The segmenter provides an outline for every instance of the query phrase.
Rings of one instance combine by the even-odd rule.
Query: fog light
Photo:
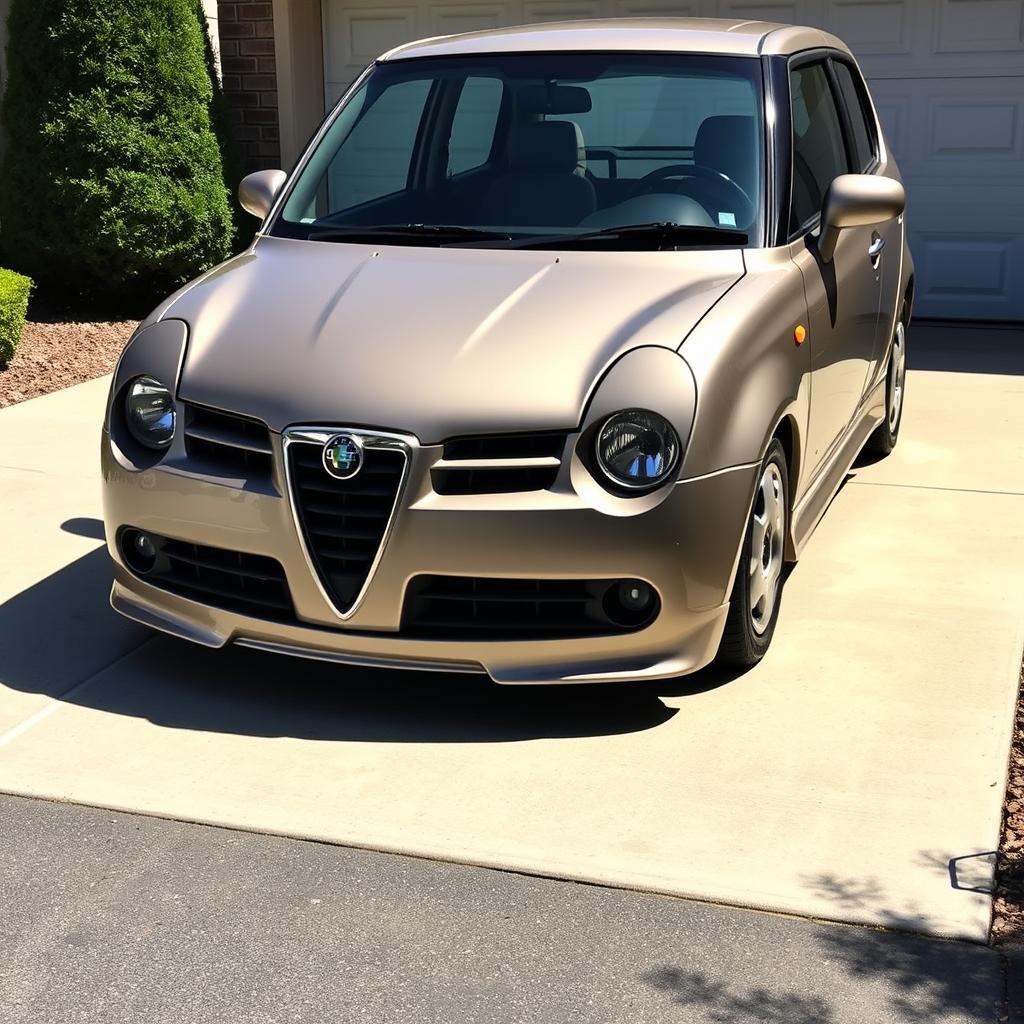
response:
[[[644,612],[649,609],[653,598],[653,593],[649,585],[641,581],[622,581],[618,586],[617,591],[618,602],[627,610],[634,612]]]
[[[130,530],[123,533],[121,546],[123,555],[128,566],[136,573],[142,575],[152,570],[156,562],[157,556],[157,549],[152,539],[142,531]]]
[[[610,621],[623,628],[633,628],[646,623],[652,618],[658,608],[658,595],[650,584],[640,580],[627,579],[610,586],[606,592],[603,603],[604,611]]]

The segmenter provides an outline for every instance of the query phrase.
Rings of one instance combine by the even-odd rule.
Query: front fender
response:
[[[797,325],[807,325],[807,308],[801,275],[790,258],[789,247],[745,251],[749,273],[696,325],[679,350],[695,376],[697,397],[695,417],[682,472],[683,479],[699,477],[735,466],[759,463],[773,434],[785,420],[791,444],[791,493],[795,498],[801,489],[800,470],[810,402],[810,337],[798,345],[794,332]]]

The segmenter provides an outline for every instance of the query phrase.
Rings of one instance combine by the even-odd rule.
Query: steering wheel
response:
[[[668,178],[685,177],[699,178],[727,186],[740,199],[752,217],[754,209],[754,203],[746,191],[736,182],[723,172],[709,166],[700,164],[672,164],[653,170],[639,179],[634,191],[634,195],[657,190],[653,186]]]

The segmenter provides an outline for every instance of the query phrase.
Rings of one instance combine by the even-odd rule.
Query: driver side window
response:
[[[834,178],[849,171],[848,163],[838,111],[824,64],[818,63],[795,68],[790,74],[793,136],[793,184],[790,229],[795,233],[808,225],[820,213],[825,193]]]

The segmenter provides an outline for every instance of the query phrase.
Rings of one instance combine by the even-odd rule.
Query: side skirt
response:
[[[798,558],[815,528],[843,483],[850,468],[868,439],[881,422],[885,414],[885,397],[886,377],[882,378],[872,389],[866,397],[852,425],[829,461],[819,473],[807,492],[793,510],[791,518],[793,545]]]

